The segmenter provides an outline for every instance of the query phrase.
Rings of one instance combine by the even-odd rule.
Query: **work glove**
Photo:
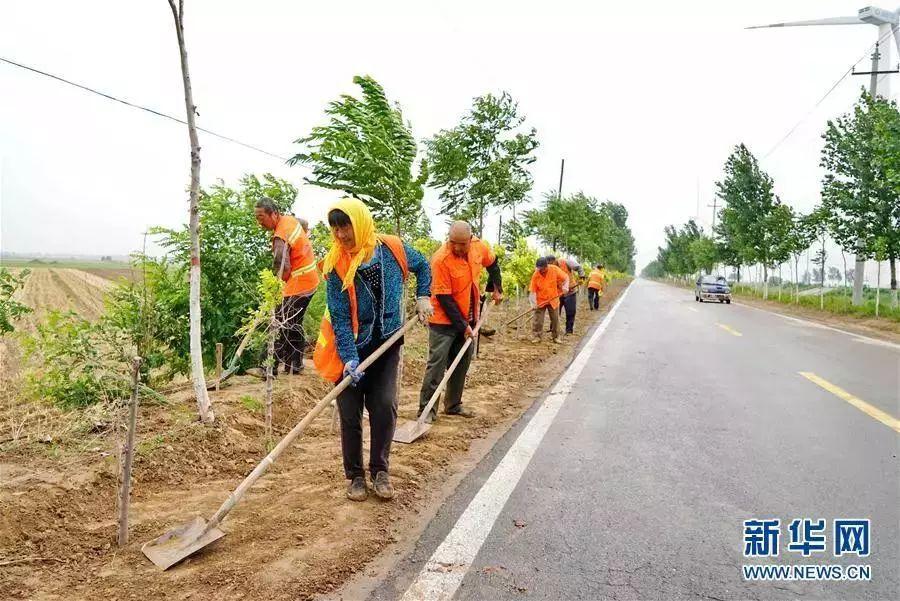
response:
[[[343,372],[344,377],[350,376],[351,380],[351,386],[356,386],[364,375],[364,372],[358,371],[359,361],[355,360],[351,360],[345,364]]]
[[[419,297],[416,301],[416,311],[419,319],[422,324],[426,324],[431,317],[433,316],[434,312],[430,297]]]
[[[467,325],[465,330],[464,333],[464,339],[472,338],[474,333],[472,327],[468,325]]]
[[[536,293],[532,292],[529,295],[529,302],[532,309],[536,308],[537,306],[537,302]]]

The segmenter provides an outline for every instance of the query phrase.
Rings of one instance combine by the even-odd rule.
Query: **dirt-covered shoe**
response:
[[[472,418],[476,416],[475,412],[469,409],[464,408],[460,408],[459,410],[451,412],[446,412],[447,415],[463,417],[468,418]]]
[[[561,344],[561,340],[558,338],[553,338],[552,341],[555,344]]]
[[[367,499],[368,493],[365,478],[361,476],[353,478],[348,488],[347,493],[348,499],[358,502],[364,501]]]
[[[377,497],[384,500],[391,500],[394,496],[394,490],[390,482],[388,473],[384,471],[379,471],[374,478],[374,491]]]
[[[496,329],[485,326],[484,326],[479,330],[482,336],[487,337],[491,337],[495,335],[496,333]]]

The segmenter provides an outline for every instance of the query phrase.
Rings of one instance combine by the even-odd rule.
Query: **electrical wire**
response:
[[[0,56],[0,62],[8,64],[80,89],[126,106],[152,114],[184,125],[188,125],[186,121],[177,117],[116,97],[112,95],[72,81],[64,78],[11,60]],[[287,162],[287,158],[234,138],[197,126],[197,130],[226,141],[282,161]]]
[[[859,59],[853,63],[829,89],[801,119],[762,157],[765,159],[771,155],[805,122],[835,89],[854,71],[856,64],[864,60],[871,50],[880,44],[893,33],[889,31],[884,36],[868,47]]]

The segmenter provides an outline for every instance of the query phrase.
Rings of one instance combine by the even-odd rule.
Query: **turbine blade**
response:
[[[866,23],[856,16],[849,16],[847,17],[836,17],[812,20],[787,22],[756,26],[747,27],[746,29],[776,28],[783,27],[810,26],[827,25],[853,25],[864,24]]]
[[[898,56],[900,56],[900,25],[892,25],[892,29],[898,53]]]

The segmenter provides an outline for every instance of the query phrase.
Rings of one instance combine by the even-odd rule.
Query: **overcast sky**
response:
[[[390,98],[400,102],[418,140],[455,124],[477,94],[509,90],[540,137],[533,198],[558,185],[560,158],[566,158],[564,192],[578,191],[625,204],[637,242],[639,268],[654,257],[665,225],[682,223],[697,213],[699,184],[700,223],[708,228],[715,182],[732,147],[743,140],[762,161],[783,200],[804,211],[819,197],[821,136],[826,120],[850,109],[867,78],[849,77],[809,116],[816,102],[877,39],[873,25],[746,31],[745,25],[855,14],[864,3],[821,0],[586,2],[564,1],[275,1],[186,0],[186,35],[199,125],[286,156],[296,151],[291,142],[322,122],[325,104],[353,88],[354,74],[370,74],[383,84]],[[189,167],[187,128],[0,63],[0,242],[3,252],[122,255],[141,247],[141,233],[150,225],[175,225],[186,222]],[[184,108],[175,34],[167,0],[116,1],[0,0],[0,55],[183,118]],[[302,184],[306,170],[202,134],[202,184],[221,179],[233,184],[244,173],[272,172],[301,186],[294,213],[319,221],[334,194]],[[435,192],[429,191],[425,201],[438,235],[444,234]],[[765,155],[803,117],[805,121],[773,154]],[[488,240],[496,239],[496,220],[491,220]]]

